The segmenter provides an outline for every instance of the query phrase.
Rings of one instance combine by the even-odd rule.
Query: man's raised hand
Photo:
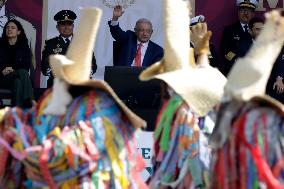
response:
[[[119,5],[118,5],[114,8],[113,12],[113,16],[112,20],[115,21],[117,21],[119,17],[123,15],[124,11],[122,11],[122,7]]]

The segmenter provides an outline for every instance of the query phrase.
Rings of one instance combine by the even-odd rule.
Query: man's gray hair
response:
[[[151,21],[145,18],[139,18],[141,19],[137,20],[135,27],[136,29],[138,25],[138,24],[143,23],[148,23],[151,27],[153,29]]]

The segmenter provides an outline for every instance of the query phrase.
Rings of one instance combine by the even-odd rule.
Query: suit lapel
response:
[[[59,37],[60,45],[62,45],[63,50],[63,54],[66,54],[68,47],[65,42],[63,38],[60,36]]]
[[[58,36],[60,43],[61,44],[65,44],[65,43],[64,39],[60,36]]]
[[[243,28],[240,22],[239,21],[238,27],[239,25],[238,29],[239,27],[239,31],[241,35],[244,35],[245,34],[243,30]]]
[[[239,31],[241,36],[246,37],[250,37],[250,34],[246,33],[245,32],[243,29],[242,25],[241,24],[240,22],[239,24]]]
[[[142,64],[142,66],[150,66],[145,63],[149,62],[149,58],[152,56],[150,56],[152,52],[152,46],[153,48],[152,43],[153,42],[149,41],[148,46],[146,50]]]
[[[137,38],[133,38],[135,39],[131,41],[131,46],[133,47],[129,49],[131,49],[131,53],[130,51],[131,55],[130,53],[131,57],[130,62],[128,66],[131,66],[132,63],[135,58],[137,49]]]

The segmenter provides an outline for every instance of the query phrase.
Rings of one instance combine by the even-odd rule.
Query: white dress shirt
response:
[[[67,38],[61,36],[61,37],[64,41],[66,44],[67,42],[66,40]],[[69,42],[71,42],[72,38],[72,34],[69,38],[68,36]]]
[[[141,51],[141,67],[142,65],[146,51],[148,47],[149,41],[145,42],[147,43],[142,43],[143,45]],[[116,21],[111,20],[110,25],[112,26],[116,26],[120,23],[117,21]],[[135,64],[135,59],[136,53],[134,57],[134,58],[132,62],[131,66],[134,66]],[[141,42],[137,40],[137,48],[136,52],[137,52],[138,48],[138,46]]]
[[[141,48],[141,66],[144,66],[142,65],[145,55],[149,42],[148,40],[146,43],[142,43],[143,45]],[[134,59],[131,65],[131,66],[135,66],[135,58],[136,54],[135,53]],[[137,40],[137,51],[138,49],[139,45],[141,42]]]
[[[111,20],[110,25],[113,26],[117,26],[119,23],[119,21],[115,21]]]
[[[249,31],[249,29],[248,24],[245,24],[241,23],[242,28],[245,33],[245,26],[247,26],[247,30]]]

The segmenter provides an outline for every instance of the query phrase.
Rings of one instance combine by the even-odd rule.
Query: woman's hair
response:
[[[24,30],[20,22],[14,19],[12,19],[8,21],[5,25],[3,29],[2,38],[5,42],[8,42],[8,38],[6,34],[6,29],[8,24],[12,22],[13,23],[17,26],[18,31],[20,31],[20,33],[17,38],[17,44],[20,44],[24,45],[22,44],[28,45],[28,41]]]

